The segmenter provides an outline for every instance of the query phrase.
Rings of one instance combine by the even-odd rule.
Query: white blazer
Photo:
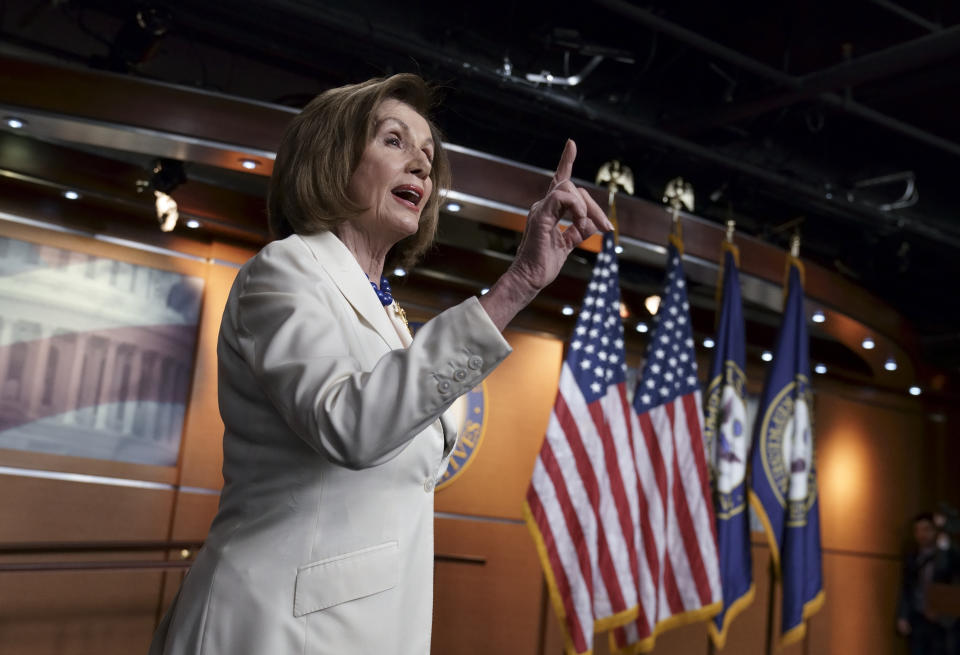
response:
[[[433,580],[433,492],[457,437],[453,424],[440,417],[456,398],[470,390],[510,353],[510,347],[474,297],[426,322],[412,341],[402,324],[381,305],[354,256],[331,232],[271,242],[240,270],[225,307],[218,344],[220,409],[225,426],[223,471],[225,484],[209,536],[154,637],[150,655],[427,654],[430,650]]]

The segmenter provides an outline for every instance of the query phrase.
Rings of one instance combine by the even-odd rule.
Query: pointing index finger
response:
[[[565,146],[551,184],[551,189],[572,177],[572,168],[577,152],[576,143],[571,139],[567,139]]]

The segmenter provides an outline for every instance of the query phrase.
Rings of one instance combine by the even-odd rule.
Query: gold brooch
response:
[[[393,302],[393,309],[395,314],[402,322],[412,337],[414,336],[413,331],[410,327],[405,311],[399,304],[395,299]]]

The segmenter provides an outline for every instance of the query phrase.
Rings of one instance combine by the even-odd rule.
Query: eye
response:
[[[402,146],[402,142],[399,136],[395,134],[391,134],[386,137],[384,142],[388,145],[400,148]]]

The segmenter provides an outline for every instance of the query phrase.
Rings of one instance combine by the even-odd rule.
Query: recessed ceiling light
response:
[[[186,227],[193,229],[199,228],[201,223],[197,220],[195,219],[191,219],[185,222]]]
[[[642,333],[646,333],[650,330],[646,323],[642,322],[637,323],[637,324],[635,328],[637,332]]]
[[[481,289],[480,294],[483,295],[487,294],[490,290],[488,287],[485,287]]]
[[[80,198],[80,194],[73,190],[68,190],[63,192],[63,197],[70,200],[76,200]]]
[[[562,309],[561,308],[561,313],[566,316],[568,316],[573,315],[575,310],[572,306],[568,305],[564,305]]]
[[[816,310],[812,316],[812,321],[815,323],[824,323],[826,319],[824,312],[820,310]]]
[[[616,254],[622,254],[623,252],[623,247],[619,245],[617,245],[614,250]]]
[[[710,349],[712,349],[715,345],[715,341],[711,338],[708,337],[703,340],[702,344],[705,348]]]
[[[460,204],[456,202],[448,202],[445,207],[447,211],[454,213],[458,212],[463,208]]]
[[[241,165],[244,169],[251,170],[258,168],[259,162],[252,159],[247,159],[245,158],[240,160]]]
[[[7,125],[9,127],[13,129],[21,129],[26,125],[26,121],[22,119],[15,117],[9,116],[11,117],[5,117],[4,121]]]
[[[915,396],[919,396],[921,393],[921,388],[918,386],[914,385],[909,388],[909,394]]]
[[[817,374],[826,374],[828,369],[827,368],[823,363],[819,363],[815,365],[814,369]]]
[[[872,350],[876,345],[872,337],[868,336],[862,340],[862,347],[867,350]]]
[[[407,272],[404,268],[400,267],[396,267],[393,271],[393,275],[397,277],[403,277],[407,275]]]
[[[896,371],[898,367],[896,360],[892,357],[889,357],[886,361],[884,365],[885,370],[890,371]]]
[[[761,359],[765,362],[769,362],[773,360],[773,355],[771,351],[766,350],[764,351],[763,351],[761,355]]]

